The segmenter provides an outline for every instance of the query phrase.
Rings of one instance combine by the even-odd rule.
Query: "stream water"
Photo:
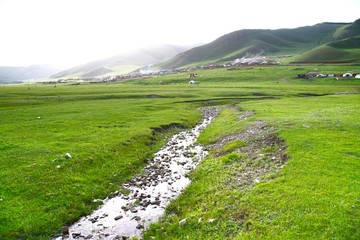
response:
[[[101,207],[88,216],[83,217],[77,222],[68,228],[69,237],[59,237],[59,239],[125,239],[128,237],[142,237],[142,232],[152,223],[157,221],[165,212],[165,208],[171,200],[175,199],[190,182],[190,179],[186,177],[186,174],[193,170],[207,154],[201,145],[194,144],[202,130],[208,126],[217,114],[217,109],[212,107],[202,109],[204,116],[203,121],[191,130],[186,130],[174,135],[162,149],[156,153],[154,158],[145,168],[142,175],[135,176],[129,183],[122,186],[128,193],[126,194],[120,193],[114,198],[102,200],[103,204]]]

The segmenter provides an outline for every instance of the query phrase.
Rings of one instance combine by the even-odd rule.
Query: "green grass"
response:
[[[169,206],[167,220],[149,231],[145,237],[156,236],[160,239],[202,239],[263,238],[294,239],[298,238],[319,239],[335,238],[340,239],[351,239],[359,236],[359,167],[358,137],[359,133],[359,80],[350,79],[338,81],[334,79],[320,79],[306,80],[296,79],[297,74],[315,70],[330,73],[359,71],[359,65],[340,65],[336,66],[300,66],[258,67],[231,71],[223,70],[200,71],[199,85],[189,85],[185,73],[114,84],[48,85],[0,85],[0,204],[0,239],[48,239],[56,234],[64,225],[72,223],[81,216],[90,212],[99,205],[92,200],[109,196],[123,183],[139,172],[170,135],[179,130],[165,127],[174,125],[189,128],[195,125],[201,118],[198,107],[213,105],[221,105],[223,109],[218,118],[200,135],[199,142],[210,144],[228,135],[245,130],[257,119],[277,128],[277,134],[286,140],[290,160],[280,173],[272,173],[254,187],[238,190],[235,183],[228,183],[239,171],[253,164],[244,154],[237,152],[247,144],[240,139],[225,144],[222,150],[211,150],[210,155],[192,175],[193,182],[180,198]],[[242,111],[256,110],[256,114],[245,120],[236,119]],[[188,217],[187,223],[179,228],[178,221]],[[276,149],[264,148],[263,154],[269,154]],[[65,153],[70,153],[73,158],[65,159]],[[311,94],[320,97],[302,97]],[[258,164],[266,164],[260,158]]]
[[[291,161],[283,170],[282,176],[273,182],[265,183],[254,190],[244,204],[254,209],[252,217],[253,228],[243,237],[251,237],[256,235],[260,237],[284,239],[358,239],[360,235],[358,228],[360,224],[359,218],[360,214],[359,201],[360,197],[359,178],[358,170],[360,166],[358,161],[359,147],[359,124],[356,120],[360,115],[359,107],[360,99],[358,95],[340,96],[318,97],[316,101],[308,99],[303,100],[301,104],[295,99],[289,100],[285,103],[277,103],[273,110],[278,113],[278,117],[267,120],[279,127],[279,133],[286,141],[289,147],[287,152],[291,157]],[[272,219],[267,219],[266,213],[269,208],[276,217]],[[288,112],[281,116],[282,109],[291,109],[291,114]],[[259,106],[265,113],[266,105]],[[346,154],[351,151],[354,155]],[[265,114],[264,118],[269,118]],[[279,227],[284,225],[284,229]]]
[[[291,159],[276,178],[270,181],[262,181],[253,188],[242,190],[236,186],[230,186],[228,179],[234,177],[241,168],[238,164],[245,161],[244,157],[235,152],[219,157],[211,155],[201,164],[192,176],[193,183],[177,201],[173,202],[167,211],[168,215],[162,223],[153,227],[147,234],[147,239],[152,235],[159,239],[323,239],[359,239],[360,235],[360,189],[359,134],[360,126],[357,120],[360,114],[359,107],[360,99],[359,95],[341,95],[306,98],[289,98],[285,101],[281,100],[251,101],[238,104],[247,111],[255,109],[258,113],[249,121],[262,120],[276,127],[278,135],[285,139],[288,146],[287,153]],[[227,114],[221,114],[214,124],[204,131],[206,135],[221,139],[222,123],[216,128],[216,123],[222,122]],[[188,224],[179,227],[179,220],[188,218]],[[238,125],[247,125],[246,121]],[[201,217],[203,222],[197,222]],[[205,137],[204,141],[212,138]],[[208,221],[215,218],[214,222]],[[234,128],[232,124],[228,128]]]
[[[0,198],[4,199],[1,203],[0,234],[6,238],[39,238],[44,235],[51,235],[64,224],[74,221],[80,216],[95,208],[97,204],[91,203],[93,199],[104,198],[140,169],[160,145],[155,140],[159,137],[153,136],[154,128],[176,123],[190,128],[199,118],[199,113],[185,105],[174,105],[155,99],[113,99],[98,90],[99,95],[89,93],[100,86],[83,86],[90,92],[85,92],[75,86],[58,86],[56,90],[47,86],[37,86],[27,90],[22,86],[6,87],[9,97],[1,99],[1,121],[0,162],[3,167],[1,173]],[[101,86],[102,90],[106,91],[114,86]],[[71,159],[64,158],[67,152],[73,155]]]

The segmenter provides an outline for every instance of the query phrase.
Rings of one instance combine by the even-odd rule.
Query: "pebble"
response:
[[[179,226],[181,226],[185,224],[187,220],[187,218],[184,219],[183,219],[179,222]]]
[[[81,233],[79,232],[73,232],[72,235],[73,238],[77,238],[81,236]]]
[[[65,236],[69,236],[69,227],[68,226],[64,226],[62,229],[62,235]]]
[[[138,211],[137,209],[130,209],[130,212],[135,213],[139,212]]]

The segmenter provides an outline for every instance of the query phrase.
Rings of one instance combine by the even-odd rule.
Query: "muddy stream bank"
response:
[[[202,130],[205,129],[218,114],[218,108],[214,107],[201,108],[204,117],[203,121],[190,130],[185,130],[173,136],[161,150],[154,154],[154,158],[145,168],[142,174],[134,177],[130,182],[123,184],[121,188],[129,193],[126,194],[120,193],[114,198],[102,200],[103,204],[100,208],[94,211],[91,215],[83,217],[77,222],[69,227],[64,227],[63,231],[63,235],[54,239],[124,239],[136,236],[141,238],[143,230],[147,228],[150,224],[157,221],[165,212],[165,208],[171,200],[175,199],[190,182],[190,179],[186,177],[186,174],[193,170],[207,154],[201,145],[194,144]]]

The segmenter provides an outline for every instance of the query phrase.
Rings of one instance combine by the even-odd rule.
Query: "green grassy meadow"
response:
[[[198,71],[200,85],[188,85],[187,74],[169,75],[120,83],[71,85],[67,84],[47,85],[0,85],[0,235],[0,239],[48,239],[57,234],[63,226],[72,223],[98,206],[94,199],[104,199],[142,169],[157,150],[166,142],[166,138],[183,128],[190,128],[200,121],[201,115],[197,108],[207,106],[222,106],[220,116],[200,135],[199,142],[210,145],[228,136],[245,130],[260,120],[275,129],[275,134],[286,143],[287,164],[279,171],[271,171],[261,176],[260,181],[247,188],[239,188],[233,180],[246,167],[255,164],[238,150],[246,144],[240,139],[231,142],[219,150],[211,148],[208,156],[191,175],[193,182],[178,199],[168,207],[167,214],[161,222],[152,226],[145,234],[145,239],[279,239],[360,239],[360,148],[359,144],[360,120],[360,80],[331,78],[304,80],[295,78],[298,74],[313,71],[328,73],[360,72],[360,65],[321,65],[316,66],[283,66],[244,68],[230,71],[225,69]],[[244,120],[237,119],[238,114],[253,110],[255,114]],[[276,149],[271,147],[262,150],[265,156]],[[185,218],[187,223],[179,227],[179,221]],[[267,164],[262,158],[256,164]],[[66,158],[65,153],[70,153],[72,157]]]

